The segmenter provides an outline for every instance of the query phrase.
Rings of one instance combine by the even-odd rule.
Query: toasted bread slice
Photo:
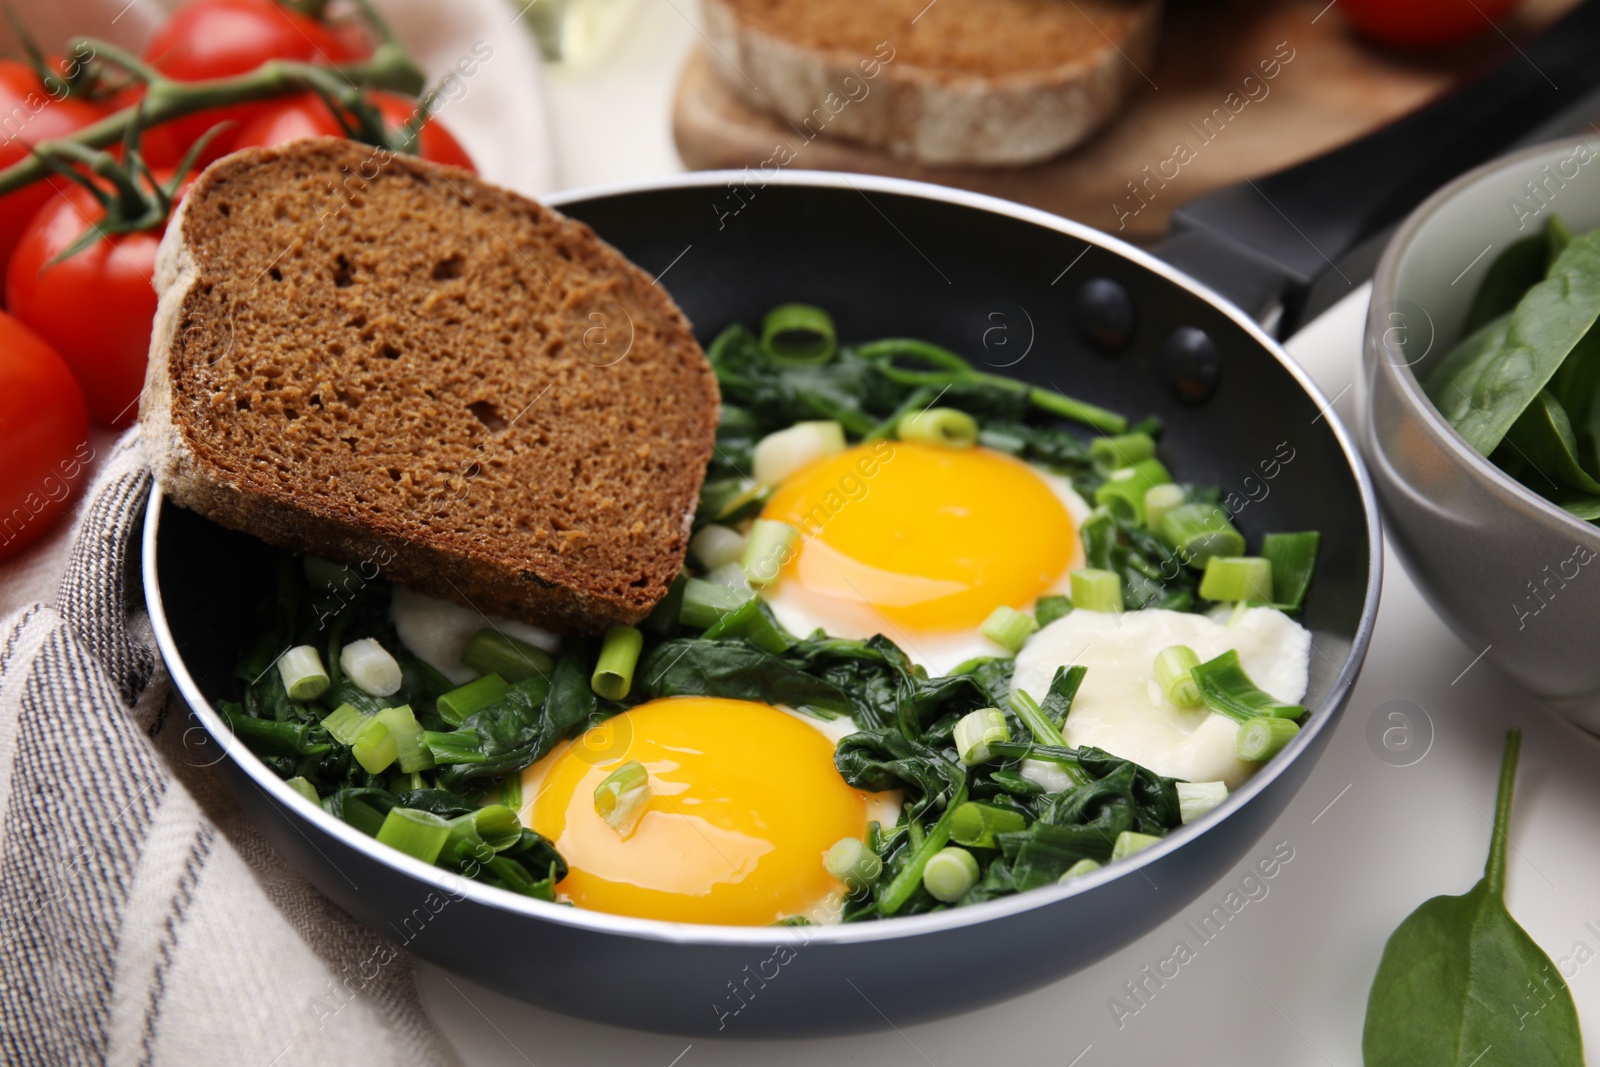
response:
[[[786,119],[805,142],[820,135],[848,139],[888,150],[893,155],[935,165],[1022,165],[1049,158],[1083,141],[1116,111],[1153,57],[1160,19],[1159,0],[800,0],[703,0],[708,56],[723,82],[741,97]],[[807,165],[797,144],[795,165]]]
[[[466,172],[342,140],[321,139],[231,155],[207,169],[185,198],[163,241],[155,279],[160,298],[140,416],[143,439],[164,492],[178,504],[273,543],[350,563],[423,592],[560,631],[591,631],[643,618],[679,572],[715,431],[719,399],[715,377],[686,320],[665,292],[586,226]]]

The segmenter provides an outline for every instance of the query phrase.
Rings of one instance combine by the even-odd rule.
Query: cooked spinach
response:
[[[1483,1063],[1504,1063],[1527,1067],[1582,1067],[1584,1060],[1579,1022],[1571,992],[1553,962],[1512,917],[1504,904],[1510,813],[1521,739],[1520,730],[1508,733],[1502,764],[1490,849],[1483,879],[1462,896],[1437,896],[1423,903],[1397,929],[1387,943],[1369,995],[1363,1039],[1365,1067],[1413,1067],[1420,1064],[1460,1067]]]

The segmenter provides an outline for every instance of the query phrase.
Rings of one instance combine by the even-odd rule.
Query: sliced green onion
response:
[[[982,708],[969,713],[957,722],[953,732],[955,744],[962,762],[968,765],[974,765],[988,761],[991,757],[990,745],[996,742],[1009,741],[1010,735],[1004,713],[995,708]]]
[[[375,639],[370,637],[345,644],[340,652],[338,662],[343,673],[361,690],[373,696],[391,696],[400,690],[403,679],[400,663]]]
[[[997,606],[980,627],[981,634],[1013,653],[1019,651],[1028,638],[1039,629],[1039,624],[1033,616],[1005,605]]]
[[[963,897],[976,882],[979,876],[979,866],[972,854],[963,848],[953,846],[943,848],[930,857],[923,869],[922,878],[923,885],[934,898],[945,903],[953,903]]]
[[[792,646],[791,638],[778,626],[759,597],[750,596],[741,606],[726,614],[705,630],[703,636],[708,639],[739,638],[764,651],[780,655]]]
[[[482,741],[475,729],[463,729],[454,731],[424,731],[423,739],[436,766],[444,766],[487,762],[487,757],[482,749]]]
[[[744,479],[727,479],[707,486],[702,495],[702,508],[697,510],[697,517],[726,525],[736,524],[760,511],[772,494],[773,487],[756,482],[745,483]]]
[[[1188,646],[1177,645],[1166,648],[1158,654],[1154,662],[1154,672],[1156,680],[1166,698],[1175,706],[1183,708],[1199,708],[1202,704],[1201,694],[1191,675],[1192,669],[1200,664],[1199,656]]]
[[[421,726],[410,707],[403,705],[399,707],[383,709],[373,717],[387,724],[396,745],[396,760],[402,772],[409,773],[433,768],[434,763]]]
[[[822,459],[843,452],[846,446],[843,426],[835,421],[808,421],[799,423],[761,438],[754,447],[752,454],[752,475],[760,485],[771,486],[782,483],[796,473]]]
[[[1179,802],[1181,821],[1185,824],[1192,823],[1222,803],[1230,795],[1226,783],[1219,781],[1197,783],[1179,782],[1175,786]]]
[[[317,649],[311,645],[301,645],[289,649],[277,661],[278,670],[287,694],[291,700],[302,701],[314,700],[326,693],[331,683]]]
[[[622,700],[630,691],[634,672],[643,645],[643,635],[636,627],[619,625],[609,627],[605,632],[594,672],[591,677],[591,688],[600,697],[615,701]]]
[[[300,795],[315,804],[320,804],[320,797],[314,785],[303,776],[296,776],[286,780],[285,784]]]
[[[689,541],[688,551],[703,568],[710,570],[732,563],[737,563],[744,549],[745,537],[737,531],[726,526],[713,524],[703,527]]]
[[[427,784],[420,772],[412,772],[408,773],[396,771],[388,780],[388,790],[393,793],[400,793],[427,788]]]
[[[969,414],[956,408],[936,407],[914,412],[902,417],[896,428],[898,438],[905,441],[956,449],[969,448],[977,442],[979,431],[977,421]]]
[[[492,804],[449,820],[450,835],[441,853],[440,862],[461,866],[472,860],[482,865],[491,862],[496,853],[504,851],[521,842],[523,828],[515,811],[500,805]]]
[[[629,760],[606,777],[594,790],[594,804],[597,814],[624,840],[631,835],[644,815],[652,794],[648,772],[638,760]]]
[[[1273,579],[1273,599],[1276,606],[1285,611],[1296,611],[1301,607],[1313,575],[1320,542],[1320,533],[1316,531],[1294,533],[1269,533],[1263,539],[1261,553],[1271,564]]]
[[[1271,603],[1274,583],[1272,565],[1266,558],[1238,556],[1213,556],[1207,561],[1198,592],[1203,599],[1215,601]]]
[[[480,710],[501,700],[509,689],[508,683],[499,675],[491,673],[441,695],[436,699],[436,708],[441,718],[451,725],[458,725]]]
[[[714,568],[706,573],[705,580],[725,587],[743,592],[751,591],[752,587],[741,565],[737,560]]]
[[[1013,711],[1029,730],[1040,744],[1057,748],[1067,748],[1065,742],[1059,730],[1042,710],[1037,702],[1026,691],[1018,690],[1013,696],[1011,702]],[[990,742],[992,747],[1004,742]]]
[[[859,839],[845,836],[828,849],[824,856],[824,864],[829,874],[844,884],[851,893],[857,893],[875,884],[881,876],[883,868],[882,860]]]
[[[1157,533],[1177,551],[1183,562],[1192,567],[1201,568],[1212,556],[1241,556],[1245,550],[1245,539],[1231,523],[1225,509],[1216,504],[1193,503],[1177,506],[1165,515]]]
[[[1090,442],[1090,455],[1094,461],[1112,469],[1130,467],[1139,461],[1154,458],[1157,444],[1149,434],[1134,432],[1113,436],[1097,438]]]
[[[1090,568],[1084,568],[1070,573],[1071,598],[1076,609],[1111,613],[1124,611],[1121,577],[1113,571]]]
[[[1111,860],[1115,861],[1123,859],[1135,854],[1159,842],[1161,838],[1157,836],[1129,831],[1122,831],[1117,836],[1113,845]]]
[[[1146,492],[1143,500],[1144,524],[1147,529],[1159,530],[1164,519],[1171,511],[1184,504],[1186,497],[1186,492],[1182,486],[1171,482],[1150,487]]]
[[[384,709],[373,715],[352,746],[352,754],[368,773],[378,774],[397,761],[400,770],[405,773],[431,768],[435,763],[421,727],[410,707],[404,705]]]
[[[553,669],[554,661],[550,653],[529,643],[511,637],[491,628],[483,628],[476,633],[460,657],[462,664],[482,674],[498,674],[510,684],[535,675],[546,675]]]
[[[776,580],[782,568],[790,560],[799,537],[798,529],[787,523],[775,520],[758,519],[754,523],[741,559],[741,567],[752,587],[760,588]]]
[[[471,825],[478,836],[496,852],[503,851],[520,842],[523,827],[516,812],[510,808],[499,804],[490,804],[451,820],[453,825]]]
[[[1236,651],[1230,650],[1190,670],[1205,705],[1213,711],[1223,714],[1242,725],[1257,717],[1274,717],[1284,719],[1298,719],[1306,713],[1306,708],[1300,705],[1284,703],[1257,687],[1243,669]]]
[[[1141,526],[1145,525],[1144,499],[1149,489],[1172,482],[1170,474],[1161,462],[1153,458],[1140,459],[1128,466],[1113,470],[1105,482],[1095,491],[1095,503],[1107,508],[1122,521]]]
[[[1035,605],[1034,612],[1035,620],[1040,628],[1047,626],[1070,613],[1074,607],[1072,602],[1066,595],[1047,595],[1039,598]]]
[[[908,902],[921,882],[927,862],[948,842],[953,811],[967,800],[968,787],[964,779],[958,786],[943,815],[918,841],[915,834],[920,831],[920,825],[913,820],[907,828],[912,840],[912,854],[906,864],[878,897],[879,913],[887,917],[894,915]]]
[[[968,801],[960,806],[953,814],[951,824],[951,840],[962,846],[990,848],[996,847],[996,834],[1020,831],[1026,827],[1027,819],[1023,814],[1011,808],[989,804],[979,801]]]
[[[1299,727],[1293,720],[1286,718],[1258,717],[1243,723],[1239,729],[1236,742],[1236,753],[1239,759],[1249,762],[1263,762],[1278,754],[1299,732]]]
[[[321,720],[321,724],[332,738],[342,744],[349,746],[354,744],[356,740],[369,723],[372,717],[362,712],[351,704],[344,703]]]
[[[727,614],[736,610],[755,595],[749,590],[737,590],[721,584],[692,578],[686,582],[679,618],[680,623],[698,629],[707,629],[714,625]]]
[[[435,863],[450,835],[451,825],[440,816],[427,811],[396,806],[391,808],[376,835],[377,840],[426,863]]]
[[[499,804],[515,812],[521,812],[523,795],[522,786],[522,778],[520,772],[511,772],[501,778],[499,788]]]
[[[800,303],[787,303],[774,308],[764,317],[761,335],[761,348],[773,362],[788,365],[822,364],[830,361],[838,349],[834,325],[828,313],[814,306]]]
[[[352,755],[364,770],[371,774],[380,774],[395,762],[398,748],[396,739],[387,724],[373,715],[351,746]]]
[[[1086,858],[1077,861],[1064,872],[1058,879],[1058,883],[1065,883],[1100,869],[1102,865],[1093,859]]]

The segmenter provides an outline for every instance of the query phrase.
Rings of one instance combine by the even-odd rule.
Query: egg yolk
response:
[[[842,887],[824,869],[824,852],[839,839],[866,833],[866,796],[844,783],[833,762],[834,745],[825,735],[788,714],[763,704],[715,698],[679,697],[648,702],[608,720],[524,772],[525,791],[538,793],[524,817],[530,827],[554,841],[570,868],[557,890],[576,906],[604,912],[672,921],[737,925],[765,925],[790,916],[809,914]],[[593,794],[596,786],[627,760],[639,760],[650,774],[651,797],[636,828],[624,839],[596,813]]]
[[[889,620],[912,630],[952,630],[979,626],[997,606],[1025,607],[1058,581],[1071,562],[1075,528],[1066,506],[1039,473],[1017,459],[982,448],[955,449],[905,442],[881,442],[858,446],[812,464],[783,482],[763,511],[763,517],[789,523],[802,531],[800,548],[781,574],[781,582],[795,582],[811,594],[869,606]]]

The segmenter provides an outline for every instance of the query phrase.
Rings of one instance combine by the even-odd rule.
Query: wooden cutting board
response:
[[[788,167],[893,175],[960,187],[1019,201],[1067,216],[1135,241],[1149,241],[1165,233],[1172,210],[1191,197],[1299,162],[1348,141],[1424,103],[1508,47],[1499,32],[1444,54],[1413,56],[1380,49],[1353,37],[1334,3],[1325,0],[1169,0],[1157,59],[1144,73],[1124,112],[1090,141],[1055,160],[1021,168],[928,167],[825,135],[809,140],[782,120],[749,106],[722,85],[701,53],[693,53],[681,76],[674,105],[674,137],[679,152],[689,169],[758,168],[785,145],[794,156]],[[1524,39],[1573,5],[1573,0],[1529,0],[1502,27],[1509,39]],[[1276,78],[1259,81],[1262,61],[1280,60]]]

